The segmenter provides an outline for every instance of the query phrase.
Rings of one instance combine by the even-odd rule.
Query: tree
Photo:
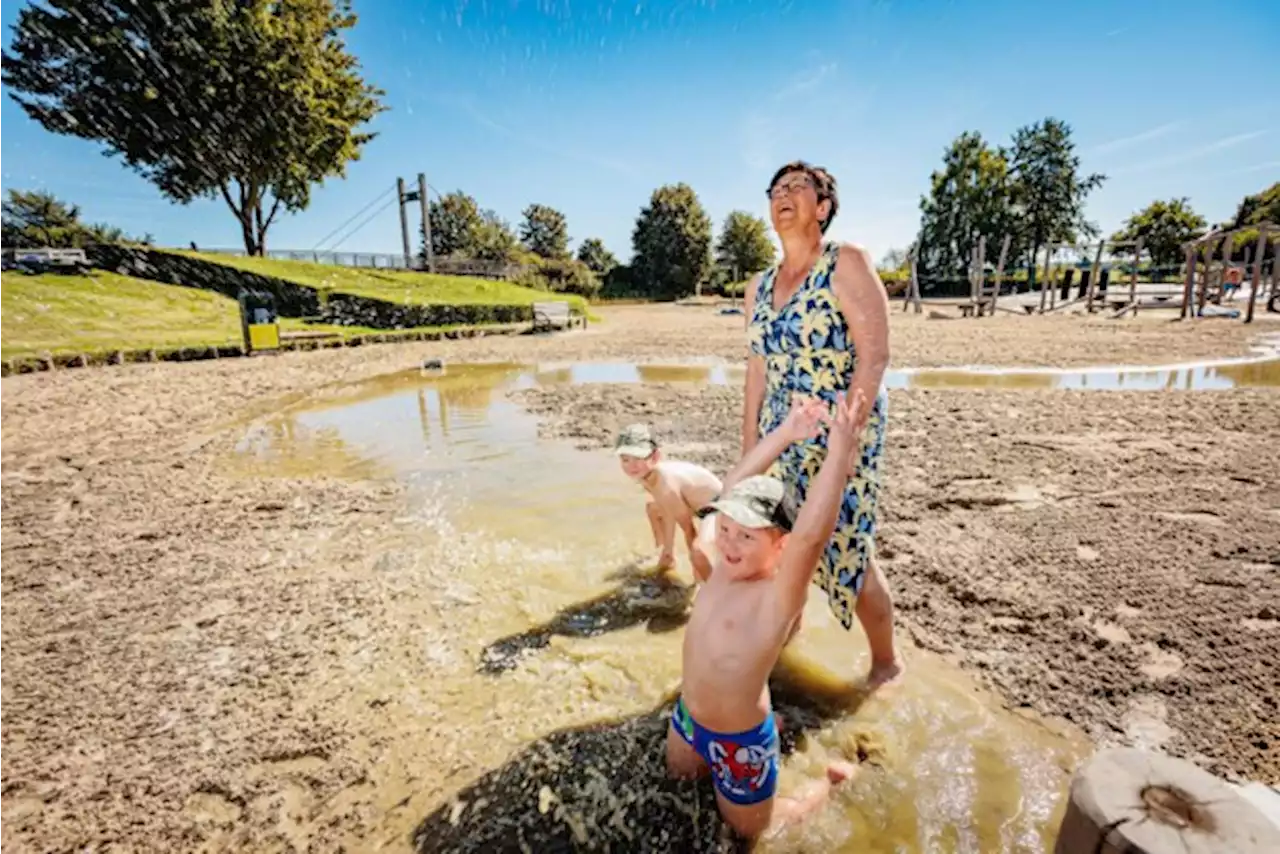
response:
[[[1177,266],[1183,259],[1183,245],[1202,234],[1207,226],[1207,221],[1190,207],[1189,200],[1184,197],[1165,201],[1155,200],[1142,210],[1130,216],[1122,228],[1111,236],[1110,240],[1116,242],[1142,239],[1144,248],[1149,252],[1154,266]],[[1118,254],[1131,252],[1132,248],[1121,248]]]
[[[1098,234],[1098,228],[1086,219],[1084,211],[1088,194],[1102,185],[1107,178],[1101,174],[1080,175],[1080,158],[1076,155],[1071,128],[1066,122],[1050,117],[1038,123],[1020,128],[1015,132],[1011,149],[1005,154],[1011,166],[1013,199],[1017,214],[1019,245],[1028,248],[1034,277],[1034,262],[1040,248],[1049,242],[1076,243],[1079,235],[1090,237]]]
[[[1238,250],[1251,245],[1256,246],[1260,229],[1247,227],[1269,222],[1280,226],[1280,181],[1255,195],[1246,196],[1239,205],[1234,219],[1223,226],[1229,229],[1248,229],[1236,235],[1233,241],[1233,249]],[[1275,233],[1272,229],[1267,245],[1263,249],[1263,258],[1274,258],[1276,249]]]
[[[658,299],[675,299],[695,293],[697,289],[708,277],[711,267],[711,222],[692,188],[685,183],[659,187],[652,194],[648,205],[641,210],[633,231],[633,257],[631,265],[631,280],[644,292]]]
[[[1234,220],[1227,225],[1231,228],[1241,228],[1251,225],[1258,225],[1264,222],[1269,222],[1280,225],[1280,181],[1255,195],[1246,196],[1239,205]]]
[[[908,253],[906,249],[891,248],[884,254],[879,265],[879,269],[887,271],[896,271],[902,269],[907,265]]]
[[[438,199],[430,202],[428,215],[430,222],[433,254],[437,257],[473,257],[476,242],[475,237],[484,222],[475,199],[458,189]]]
[[[966,277],[972,249],[980,237],[986,236],[988,246],[999,246],[1005,235],[1015,233],[1017,228],[1013,206],[1009,165],[1003,153],[987,144],[979,132],[965,132],[954,140],[945,153],[943,167],[931,174],[929,194],[921,198],[920,207],[922,212],[919,265],[923,274],[948,278]]]
[[[605,246],[602,241],[596,238],[587,238],[578,248],[577,259],[584,264],[595,274],[603,279],[618,265],[617,259]]]
[[[523,213],[524,220],[520,229],[520,239],[528,250],[545,259],[568,259],[568,237],[566,221],[564,215],[556,209],[540,204],[530,204]]]
[[[357,23],[347,0],[242,0],[232,3],[215,0],[60,0],[51,6],[27,5],[20,11],[10,52],[4,52],[3,80],[25,112],[49,131],[94,141],[157,186],[165,197],[180,204],[220,195],[239,221],[246,253],[263,254],[267,233],[280,211],[299,212],[309,205],[312,184],[340,176],[375,135],[357,130],[382,110],[382,91],[364,83],[355,58],[346,51],[341,35]]]
[[[479,222],[473,230],[470,257],[480,260],[506,264],[512,262],[519,243],[508,223],[491,210],[486,210],[480,216]]]
[[[151,243],[150,234],[138,239],[128,237],[121,229],[103,224],[85,224],[80,221],[80,208],[64,203],[50,193],[39,191],[10,190],[3,206],[3,246],[18,248],[80,248],[97,244]]]
[[[743,211],[735,210],[728,214],[716,245],[716,265],[723,270],[728,282],[740,281],[771,266],[776,259],[776,250],[768,235],[768,229],[764,220]]]

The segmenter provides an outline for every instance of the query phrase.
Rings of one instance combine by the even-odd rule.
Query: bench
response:
[[[573,321],[569,302],[563,301],[549,302],[534,303],[532,307],[533,317],[533,332],[541,329],[552,330],[559,328],[571,328]]]
[[[77,269],[84,269],[90,267],[87,255],[83,249],[32,248],[34,249],[5,249],[4,254],[4,268],[29,269],[39,271],[57,267]]]

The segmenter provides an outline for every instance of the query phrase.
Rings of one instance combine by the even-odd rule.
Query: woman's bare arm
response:
[[[856,354],[856,365],[848,392],[850,396],[860,389],[867,403],[861,410],[862,429],[879,392],[890,357],[889,336],[888,297],[868,253],[863,247],[845,244],[841,246],[832,284],[841,312],[849,329],[852,346]]]
[[[765,366],[763,358],[748,352],[744,399],[741,454],[745,456],[753,449],[759,440],[759,416],[763,401],[765,386]],[[756,274],[747,285],[744,294],[744,312],[748,329],[754,312],[755,301],[762,274]]]

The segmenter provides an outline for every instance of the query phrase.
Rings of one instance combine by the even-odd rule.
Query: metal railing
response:
[[[420,256],[391,253],[347,252],[308,250],[268,250],[264,256],[270,259],[297,261],[365,269],[402,270],[425,271],[425,264]],[[497,279],[510,279],[520,274],[524,269],[521,265],[465,259],[435,258],[433,265],[433,272],[446,275],[470,276]],[[197,251],[215,254],[246,256],[245,250],[222,248],[202,248]]]

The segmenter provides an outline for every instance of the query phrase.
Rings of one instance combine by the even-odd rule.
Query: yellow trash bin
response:
[[[249,354],[261,352],[279,351],[281,342],[279,324],[273,297],[269,293],[242,291],[239,296],[239,300],[245,351]]]

